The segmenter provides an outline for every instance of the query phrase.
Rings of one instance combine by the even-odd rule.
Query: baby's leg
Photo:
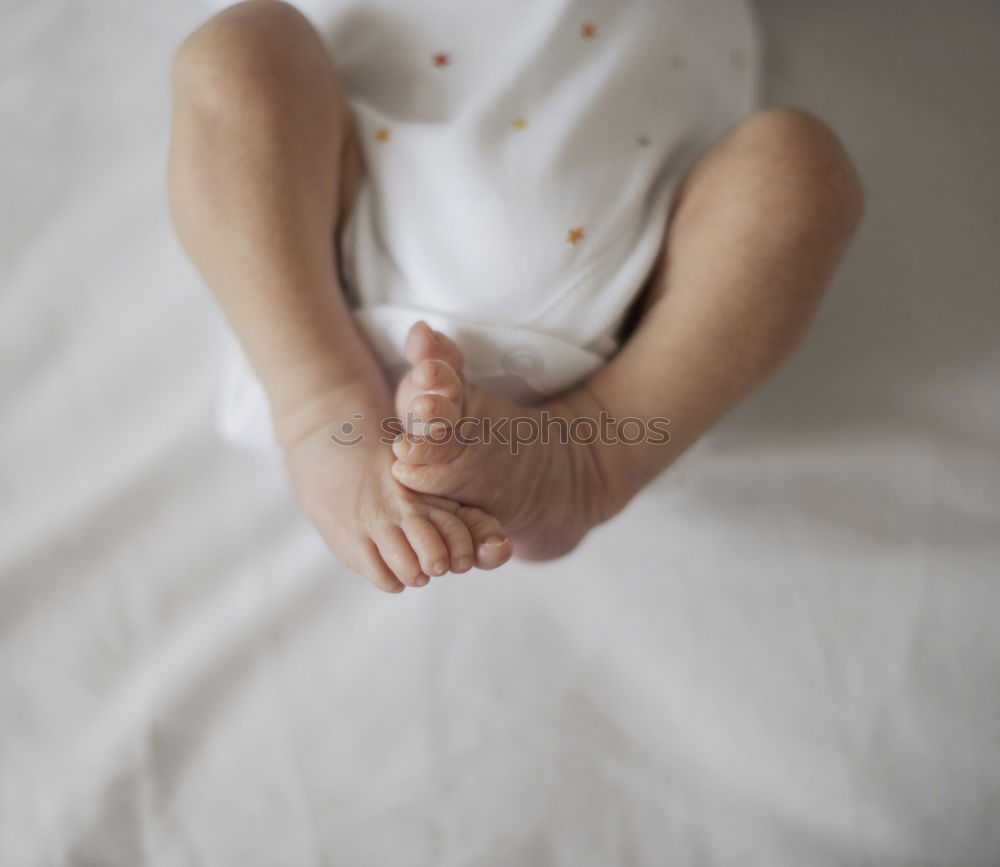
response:
[[[693,169],[680,193],[638,325],[618,355],[581,387],[538,408],[522,409],[460,380],[460,358],[449,340],[416,327],[407,353],[414,367],[397,394],[398,411],[442,416],[531,417],[542,425],[544,409],[564,419],[599,418],[602,412],[615,420],[669,418],[670,442],[610,443],[521,443],[516,457],[505,443],[463,445],[455,439],[439,444],[410,439],[396,445],[395,476],[413,489],[451,496],[492,510],[514,536],[517,553],[544,559],[572,549],[590,527],[618,512],[637,492],[778,367],[801,340],[861,217],[862,188],[848,157],[834,135],[816,119],[797,111],[779,108],[754,115],[714,146]]]
[[[276,431],[296,491],[327,544],[348,564],[384,590],[426,584],[429,575],[498,565],[509,557],[510,545],[496,521],[475,509],[407,490],[391,477],[392,451],[382,440],[381,421],[391,413],[391,400],[382,373],[348,313],[337,274],[333,245],[338,224],[349,207],[362,175],[361,157],[344,94],[317,33],[294,7],[271,0],[255,0],[228,8],[201,27],[179,48],[173,71],[175,101],[169,169],[170,205],[181,241],[230,320],[269,396]],[[350,447],[334,442],[332,435],[358,443]]]

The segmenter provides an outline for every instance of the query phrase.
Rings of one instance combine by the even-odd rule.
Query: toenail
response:
[[[428,576],[424,575],[420,575],[415,579],[414,583],[418,586],[423,586],[427,584],[429,580]]]
[[[462,557],[457,561],[456,568],[463,571],[468,569],[472,567],[473,563],[472,559],[468,557]]]
[[[484,544],[492,546],[497,546],[501,545],[507,541],[506,537],[501,536],[496,534],[492,534],[483,540]]]
[[[433,566],[433,571],[435,575],[442,575],[446,571],[447,565],[444,560],[440,560],[435,562]]]

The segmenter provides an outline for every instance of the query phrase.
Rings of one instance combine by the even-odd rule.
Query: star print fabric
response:
[[[673,195],[685,171],[711,143],[755,106],[759,52],[753,12],[744,0],[506,0],[496,4],[449,0],[312,0],[298,4],[328,39],[331,57],[347,89],[368,171],[340,242],[341,268],[360,323],[389,366],[400,363],[405,330],[419,317],[460,339],[472,377],[493,382],[505,373],[503,359],[524,350],[550,354],[566,346],[563,359],[542,357],[528,385],[538,394],[562,391],[603,363],[617,348],[614,334],[656,261]]]

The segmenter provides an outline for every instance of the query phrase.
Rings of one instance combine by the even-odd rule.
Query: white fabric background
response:
[[[335,564],[293,506],[277,465],[218,443],[211,428],[221,322],[169,232],[162,187],[168,97],[166,71],[172,47],[207,11],[200,3],[16,2],[0,7],[0,864],[9,865],[734,865],[992,865],[1000,862],[1000,448],[1000,343],[997,339],[1000,212],[997,4],[973,0],[763,0],[771,97],[815,108],[845,136],[870,188],[867,222],[805,348],[779,376],[725,422],[705,447],[563,562],[446,579],[396,598],[379,594]]]

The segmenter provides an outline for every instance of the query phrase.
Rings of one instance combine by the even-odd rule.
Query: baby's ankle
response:
[[[594,525],[607,521],[623,510],[651,476],[643,471],[642,444],[633,444],[634,432],[630,429],[637,426],[638,420],[632,419],[621,420],[611,415],[608,409],[584,386],[546,403],[545,408],[552,416],[564,419],[567,425],[571,459],[574,463],[574,475],[584,487]],[[631,426],[627,432],[622,431],[623,422]]]
[[[324,391],[303,395],[296,403],[285,399],[278,405],[272,405],[272,421],[277,442],[285,452],[322,429],[327,429],[334,442],[373,444],[383,437],[385,420],[390,417],[388,394],[383,385],[362,379],[334,386]]]

